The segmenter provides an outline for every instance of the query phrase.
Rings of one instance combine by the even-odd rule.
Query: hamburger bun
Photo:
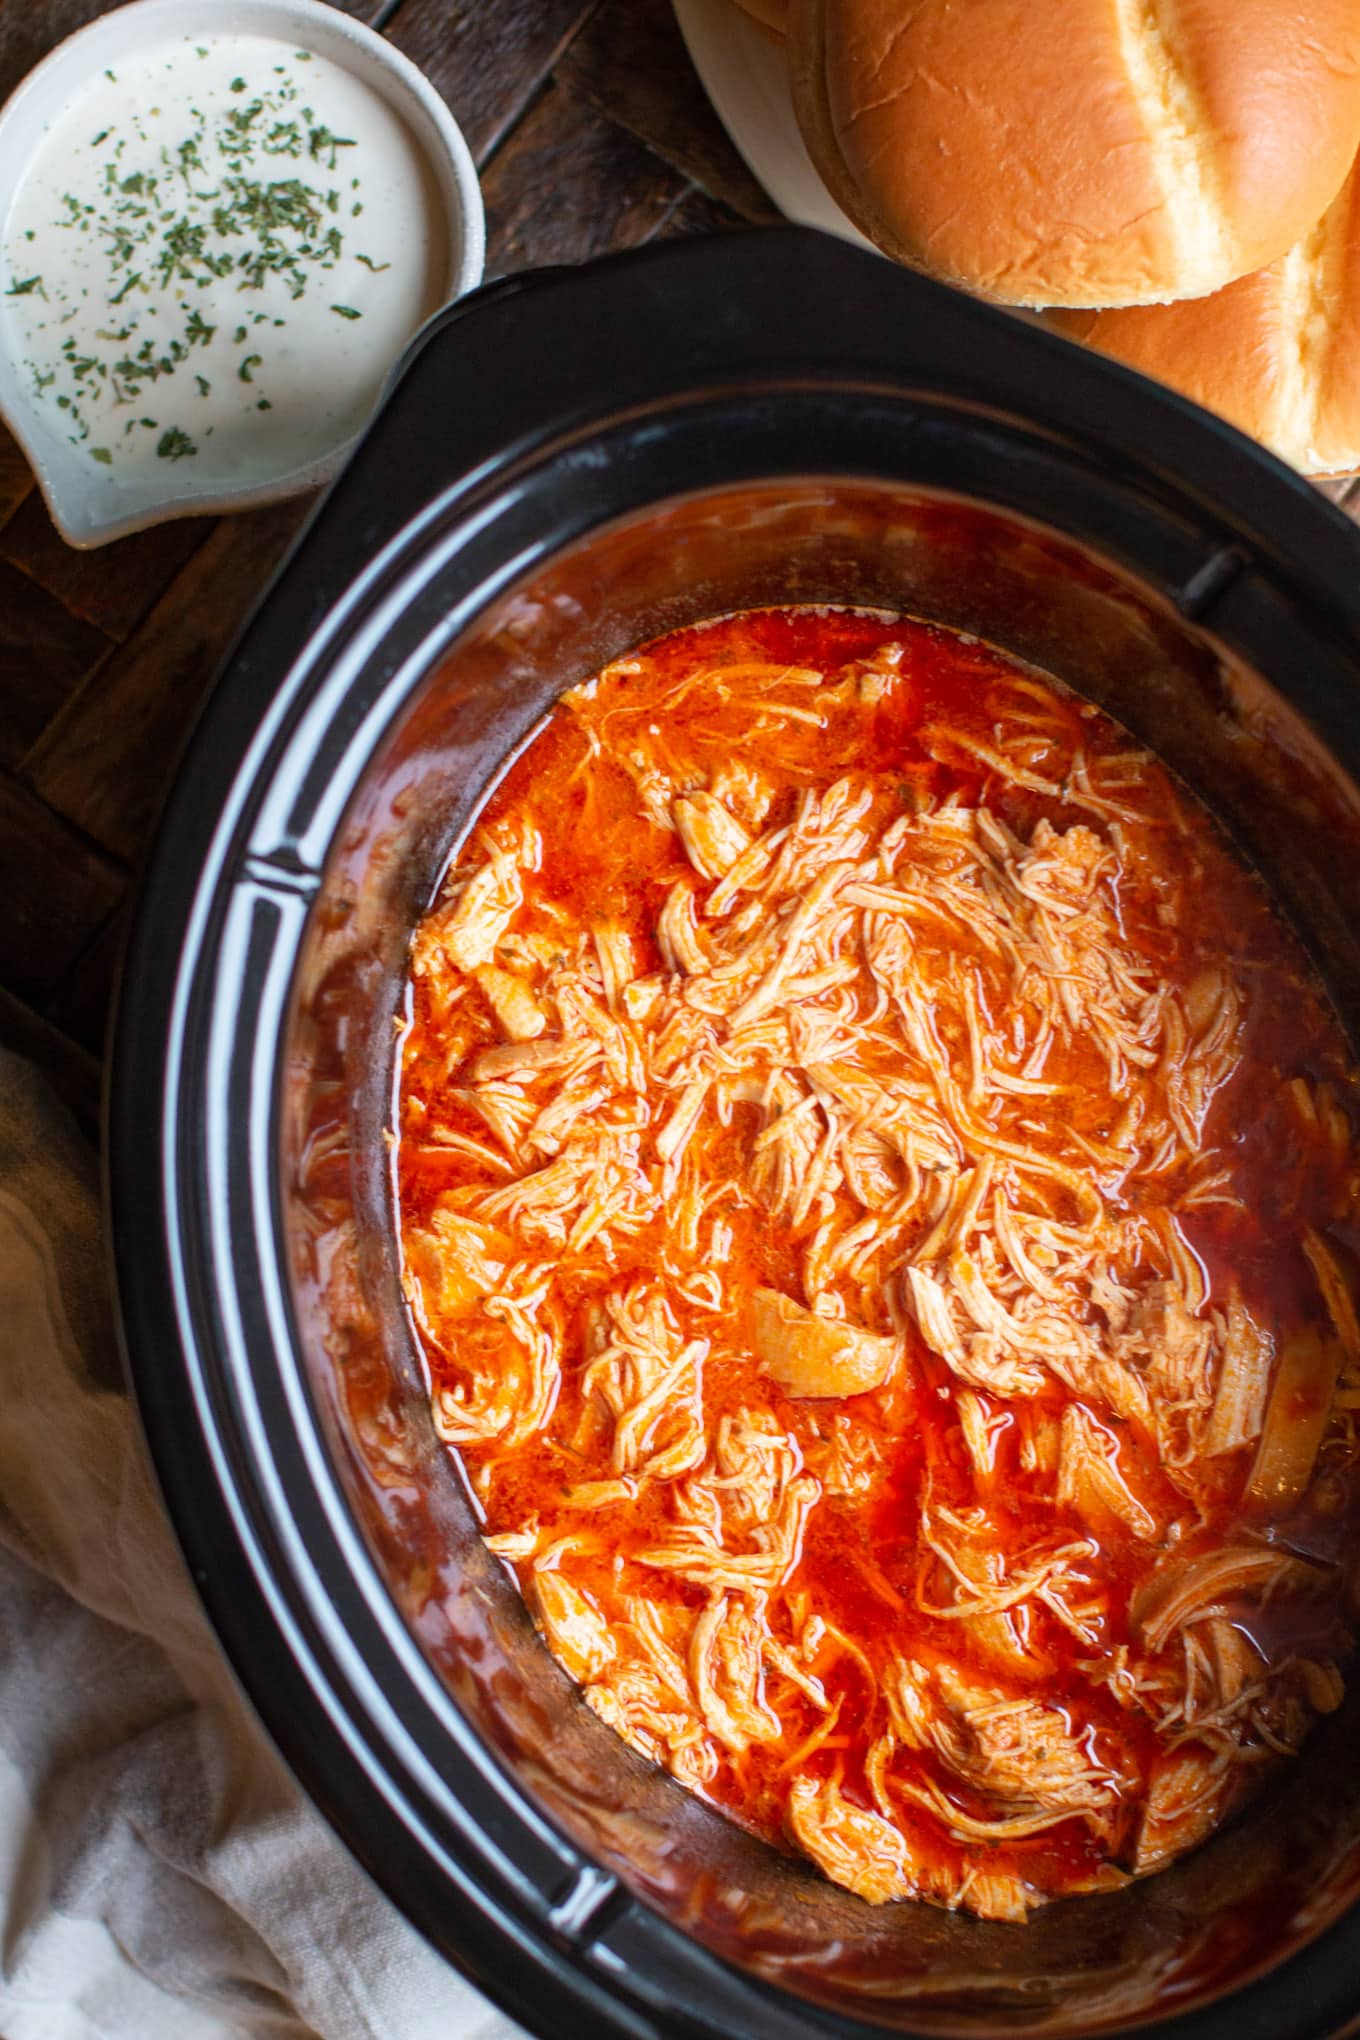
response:
[[[763,26],[781,36],[786,33],[787,27],[789,0],[736,0],[736,4]]]
[[[1000,302],[1034,306],[1123,306],[1205,295],[1279,258],[1308,233],[1340,189],[1360,144],[1360,4],[1353,0],[1027,0],[790,0],[789,55],[793,100],[811,157],[843,210],[886,254]]]
[[[1049,323],[1215,411],[1308,475],[1340,475],[1360,468],[1360,168],[1358,164],[1317,228],[1282,259],[1204,299],[1156,307],[1053,314]]]

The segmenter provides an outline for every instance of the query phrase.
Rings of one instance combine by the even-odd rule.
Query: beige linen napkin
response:
[[[30,1067],[0,1051],[0,2035],[5,2040],[481,2040],[512,2040],[520,2031],[441,1961],[378,1892],[296,1788],[247,1709],[193,1594],[147,1467],[115,1352],[92,1154]]]

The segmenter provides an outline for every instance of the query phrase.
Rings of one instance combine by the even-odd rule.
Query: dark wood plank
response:
[[[747,221],[775,222],[782,216],[753,177],[726,134],[693,67],[668,0],[603,0],[563,57],[556,74],[562,84],[640,140],[709,194]]]
[[[213,528],[213,519],[180,519],[92,551],[76,551],[62,540],[39,493],[35,489],[0,531],[0,558],[19,568],[75,616],[84,618],[118,641],[128,636]]]
[[[34,584],[14,566],[0,559],[0,765],[16,766],[83,681],[95,669],[110,647],[110,638],[82,618],[71,614],[56,597]]]
[[[0,986],[0,1046],[25,1057],[39,1068],[90,1138],[98,1139],[101,1113],[101,1067],[98,1058],[70,1039],[17,996]]]
[[[751,223],[729,206],[709,196],[707,192],[691,186],[665,217],[654,238],[667,239],[742,229]]]
[[[96,683],[83,688],[31,753],[24,767],[29,784],[53,807],[108,850],[132,864],[140,856],[189,727],[224,652],[311,506],[308,498],[220,522],[169,587],[136,634],[112,654]]]
[[[127,875],[32,793],[7,774],[0,774],[0,867],[6,882],[0,889],[0,981],[25,998],[41,1002],[56,989],[120,899],[127,882]]]
[[[6,98],[27,72],[64,38],[111,9],[116,0],[40,0],[0,0],[0,101]],[[375,20],[384,12],[383,0],[332,0],[332,4],[361,19]]]
[[[103,1053],[118,968],[131,912],[132,890],[130,886],[112,914],[96,932],[44,1005],[44,1017],[62,1031],[63,1035],[97,1056]]]
[[[540,264],[578,262],[647,241],[689,190],[688,180],[559,84],[550,85],[493,159],[483,181],[488,237],[487,271],[490,276]]]
[[[7,428],[0,422],[0,527],[4,526],[35,486],[27,461]]]
[[[454,0],[403,0],[384,22],[384,30],[397,47],[417,63],[446,99],[478,164],[484,163],[525,112],[560,56],[594,8],[594,0]]]

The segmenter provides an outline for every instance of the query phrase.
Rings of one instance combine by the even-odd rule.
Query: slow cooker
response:
[[[1018,1928],[904,1903],[875,1910],[725,1821],[620,1743],[548,1656],[505,1569],[484,1550],[459,1468],[435,1440],[398,1280],[390,1206],[394,1020],[409,935],[460,832],[561,689],[636,642],[693,619],[755,604],[821,601],[889,606],[978,634],[1069,680],[1163,754],[1229,830],[1307,941],[1354,1036],[1360,1005],[1360,544],[1336,510],[1246,440],[1156,388],[1042,330],[816,235],[792,229],[727,235],[496,284],[438,317],[408,357],[371,432],[316,514],[229,659],[182,766],[148,870],[125,967],[108,1096],[108,1184],[127,1358],[164,1494],[213,1622],[257,1709],[302,1782],[371,1873],[436,1945],[529,2028],[547,2036],[1082,2035],[1141,2028],[1169,2040],[1322,2040],[1360,2027],[1360,1765],[1350,1704],[1236,1823],[1174,1869],[1117,1893],[1059,1903]]]

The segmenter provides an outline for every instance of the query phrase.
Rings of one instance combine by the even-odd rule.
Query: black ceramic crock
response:
[[[1068,678],[1163,752],[1258,865],[1308,942],[1354,1035],[1360,1011],[1360,544],[1339,513],[1259,450],[1179,401],[1038,329],[812,234],[782,230],[653,248],[601,265],[494,285],[433,323],[229,660],[182,767],[147,874],[125,968],[108,1097],[108,1189],[128,1362],[164,1493],[197,1582],[238,1673],[296,1773],[356,1853],[427,1936],[523,2022],[545,2036],[1078,2035],[1145,2027],[1164,2040],[1323,2040],[1360,2027],[1360,1764],[1349,1706],[1236,1825],[1170,1872],[1112,1895],[1069,1901],[1016,1928],[902,1904],[875,1910],[726,1823],[615,1740],[546,1655],[504,1570],[484,1551],[458,1470],[434,1442],[396,1279],[390,1218],[393,1025],[407,936],[459,831],[560,689],[634,642],[692,618],[759,603],[819,600],[887,605],[977,632]]]

